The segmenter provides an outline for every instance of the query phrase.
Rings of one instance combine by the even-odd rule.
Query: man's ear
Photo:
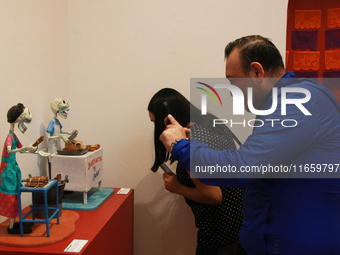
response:
[[[264,78],[265,73],[263,68],[261,64],[258,62],[252,62],[250,65],[251,69],[250,70],[250,77],[252,78],[256,78],[260,79],[259,81],[263,79],[261,78]]]

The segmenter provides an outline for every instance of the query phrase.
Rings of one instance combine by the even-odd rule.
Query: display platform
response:
[[[75,229],[75,223],[79,218],[79,214],[74,211],[65,211],[60,219],[59,226],[57,223],[57,219],[52,219],[49,224],[50,226],[50,237],[47,237],[46,225],[42,223],[35,223],[32,228],[32,233],[26,234],[22,237],[18,235],[7,234],[7,228],[9,224],[8,220],[0,225],[0,244],[5,246],[28,247],[35,247],[48,245],[52,244],[57,243],[69,237],[74,233]],[[23,213],[27,213],[31,207],[28,207],[23,210]],[[19,219],[17,216],[16,223]]]
[[[107,199],[114,193],[114,189],[110,188],[103,188],[100,192],[98,188],[92,188],[91,190],[87,192],[87,204],[83,204],[83,194],[78,192],[65,192],[62,201],[62,209],[67,210],[83,210],[88,211],[95,210]]]
[[[133,236],[134,214],[134,190],[130,190],[127,195],[121,195],[116,192],[109,197],[97,210],[91,211],[76,211],[79,215],[79,220],[75,222],[75,231],[71,236],[60,242],[46,246],[34,247],[13,247],[0,245],[0,255],[26,255],[71,254],[64,251],[74,239],[87,240],[88,241],[82,250],[76,254],[85,255],[99,255],[116,254],[133,255]],[[112,188],[118,192],[119,188]],[[64,217],[64,211],[60,218]],[[28,237],[19,237],[23,239]]]

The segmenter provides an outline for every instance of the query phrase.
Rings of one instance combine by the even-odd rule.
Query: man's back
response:
[[[310,81],[298,81],[292,78],[293,82],[287,86],[306,88],[311,92],[311,98],[309,102],[303,105],[311,112],[312,116],[305,116],[288,111],[301,111],[291,107],[287,108],[287,119],[296,118],[298,125],[290,130],[279,130],[283,133],[287,132],[289,137],[292,142],[291,149],[294,153],[289,153],[285,147],[281,149],[288,152],[284,155],[278,155],[284,164],[290,166],[297,171],[302,171],[305,178],[275,179],[263,179],[247,188],[253,193],[262,194],[258,201],[270,201],[262,207],[262,216],[268,213],[264,222],[258,222],[257,230],[259,235],[263,234],[261,241],[265,244],[265,254],[340,254],[340,242],[334,237],[340,235],[340,221],[338,215],[340,208],[340,178],[315,179],[310,177],[319,176],[319,171],[328,171],[328,177],[339,177],[340,169],[339,163],[340,147],[340,118],[337,102],[330,100],[331,94],[321,86]],[[263,254],[264,252],[259,245],[252,242],[249,234],[246,241],[256,245],[249,250],[249,254]],[[269,133],[265,139],[275,139],[279,145],[285,144],[277,134]],[[294,140],[305,142],[305,144],[293,144]],[[249,207],[249,215],[253,215]],[[255,129],[253,135],[259,132]],[[258,217],[255,221],[262,220]],[[253,238],[259,238],[255,234]],[[244,243],[246,248],[249,244]],[[305,118],[310,118],[305,122]],[[267,102],[272,101],[268,98]]]

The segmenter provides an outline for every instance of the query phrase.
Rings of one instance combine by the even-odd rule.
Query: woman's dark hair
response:
[[[13,106],[8,110],[7,115],[7,121],[10,123],[14,123],[18,117],[22,114],[25,108],[23,104],[21,103],[16,104],[18,105]]]
[[[225,131],[225,125],[219,125],[214,129],[212,125],[212,120],[218,118],[213,115],[209,113],[203,116],[201,115],[201,111],[190,103],[182,94],[175,90],[170,88],[163,88],[154,95],[150,101],[147,110],[155,115],[154,142],[155,156],[155,160],[153,165],[151,168],[152,171],[156,172],[161,164],[169,159],[169,154],[166,150],[162,142],[160,142],[159,137],[165,129],[164,119],[167,117],[167,113],[163,104],[166,100],[170,109],[171,114],[179,123],[181,125],[185,127],[191,122],[194,122],[200,124],[205,127],[211,129],[212,132],[219,133]]]
[[[282,57],[279,51],[273,43],[267,38],[263,37],[259,35],[250,35],[235,40],[231,42],[226,46],[225,51],[225,58],[228,58],[231,53],[235,48],[239,49],[239,53],[242,69],[245,74],[249,73],[250,69],[250,64],[253,62],[259,62],[262,66],[265,71],[272,74],[281,69],[284,68]]]

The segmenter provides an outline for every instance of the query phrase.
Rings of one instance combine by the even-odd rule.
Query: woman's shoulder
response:
[[[233,139],[228,129],[226,127],[225,132],[213,132],[211,129],[206,127],[199,124],[194,124],[190,126],[190,128],[191,138],[199,141],[203,143],[208,145],[210,147],[217,150],[223,150],[236,149],[236,147]]]

